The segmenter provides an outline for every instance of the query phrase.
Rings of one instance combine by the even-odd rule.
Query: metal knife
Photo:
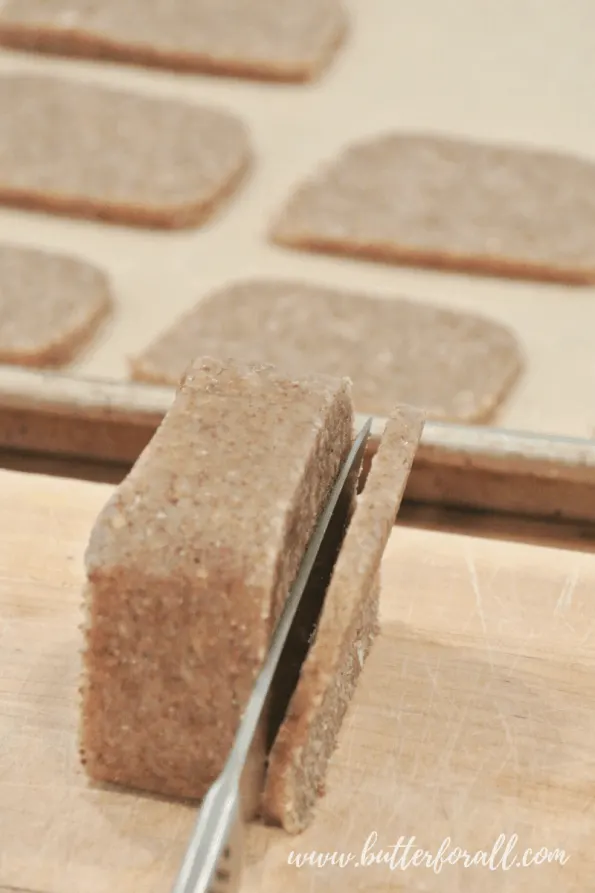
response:
[[[288,595],[271,640],[270,647],[245,710],[230,754],[222,772],[210,788],[201,805],[195,827],[179,873],[172,889],[172,893],[237,893],[240,887],[243,859],[243,819],[240,781],[281,654],[328,527],[350,474],[361,467],[372,423],[370,417],[358,434],[340,471],[308,544],[297,575]]]

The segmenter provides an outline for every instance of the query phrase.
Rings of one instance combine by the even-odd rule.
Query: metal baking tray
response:
[[[407,489],[407,498],[418,502],[588,522],[595,521],[595,441],[545,436],[488,427],[460,426],[427,422]],[[122,465],[131,465],[152,436],[174,397],[173,389],[118,382],[85,379],[0,367],[0,447],[96,460]],[[376,417],[369,445],[372,456],[385,421]]]
[[[71,253],[104,267],[112,281],[116,307],[113,319],[76,363],[56,375],[0,366],[0,448],[131,463],[138,455],[171,401],[172,391],[129,383],[127,358],[141,349],[209,291],[231,281],[253,277],[295,279],[477,312],[507,325],[516,332],[526,357],[526,371],[487,428],[428,422],[407,494],[417,500],[585,520],[595,517],[595,353],[595,289],[448,274],[288,251],[267,242],[267,228],[294,186],[351,141],[396,128],[443,132],[496,141],[550,147],[595,157],[595,117],[586,113],[595,89],[591,40],[595,11],[548,2],[541,3],[538,20],[531,5],[519,6],[510,0],[484,8],[473,0],[424,0],[415,4],[396,4],[391,0],[348,1],[351,31],[326,74],[313,85],[280,85],[166,72],[0,50],[0,71],[51,73],[224,107],[238,114],[250,128],[256,164],[243,187],[204,228],[179,232],[155,232],[0,208],[0,240]]]

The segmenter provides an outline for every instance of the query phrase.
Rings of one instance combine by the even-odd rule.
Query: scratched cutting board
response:
[[[343,891],[498,891],[568,893],[591,890],[595,873],[595,555],[396,527],[385,556],[381,631],[345,723],[313,827],[295,840],[278,831],[252,827],[245,893]],[[79,599],[83,551],[93,519],[111,491],[109,486],[0,471],[0,893],[168,893],[195,816],[187,806],[89,786],[79,767],[76,740],[80,631]],[[568,861],[508,870],[445,864],[440,874],[423,867],[357,866],[363,846],[375,832],[372,855],[414,836],[416,846],[435,855],[449,836],[452,848],[490,851],[500,835],[519,835],[513,854],[520,859],[525,848],[564,850]],[[287,863],[291,852],[354,853],[350,867],[299,868]]]

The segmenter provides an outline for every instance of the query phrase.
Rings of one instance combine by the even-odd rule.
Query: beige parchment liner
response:
[[[257,163],[252,174],[222,214],[203,229],[181,233],[156,233],[6,209],[0,210],[0,239],[74,253],[105,268],[113,283],[116,305],[112,322],[72,368],[72,374],[121,380],[127,375],[127,357],[140,351],[203,295],[233,279],[256,276],[300,279],[319,284],[393,295],[483,314],[514,329],[527,356],[527,370],[493,422],[500,427],[589,438],[595,426],[595,351],[595,293],[594,289],[453,275],[292,252],[267,243],[267,233],[276,212],[299,182],[348,143],[392,129],[424,130],[573,152],[588,158],[595,158],[595,118],[590,112],[595,85],[591,37],[595,23],[595,9],[544,1],[537,12],[508,0],[485,8],[471,0],[424,0],[407,6],[387,0],[348,1],[351,33],[322,80],[312,85],[274,85],[205,76],[193,76],[1,51],[0,71],[48,73],[131,88],[154,95],[180,97],[234,112],[250,129]]]

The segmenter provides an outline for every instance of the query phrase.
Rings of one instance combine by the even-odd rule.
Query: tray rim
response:
[[[455,504],[440,492],[453,474],[469,483],[481,476],[496,479],[496,495],[483,493],[469,494],[462,504],[485,510],[512,511],[517,514],[554,515],[595,522],[595,440],[510,430],[502,428],[426,421],[414,464],[415,472],[425,471],[426,483],[420,501]],[[0,448],[4,449],[82,458],[126,465],[135,461],[144,443],[148,442],[173,400],[175,389],[118,380],[96,379],[57,372],[0,365]],[[573,512],[563,505],[559,511],[524,504],[528,500],[508,499],[513,505],[507,508],[498,493],[520,481],[554,485],[566,499],[572,487],[593,488],[593,510]],[[65,428],[59,439],[47,437],[47,425],[87,426],[90,432],[110,429],[109,450],[99,438],[82,447],[72,447]],[[375,416],[372,429],[371,448],[372,454],[387,419]],[[11,427],[15,414],[27,423]],[[439,484],[427,481],[430,472],[433,477],[440,476]],[[124,430],[136,432],[132,439],[124,437]],[[357,413],[356,423],[360,425],[366,416]]]

